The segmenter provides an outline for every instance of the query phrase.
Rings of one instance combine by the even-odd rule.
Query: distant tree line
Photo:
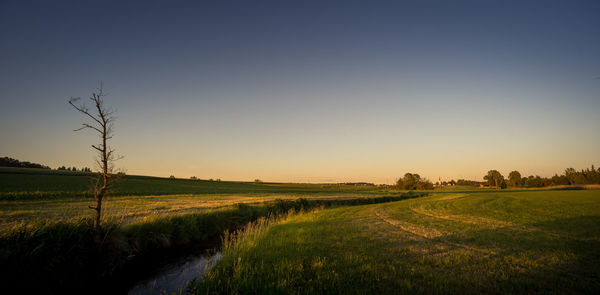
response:
[[[50,169],[52,169],[50,167],[36,163],[33,163],[26,161],[21,162],[21,161],[8,157],[2,157],[4,158],[0,158],[0,167],[12,167],[29,168]]]
[[[421,178],[420,174],[412,173],[406,173],[403,177],[399,178],[396,182],[396,186],[400,189],[409,190],[429,190],[433,189],[433,183],[425,178]]]
[[[451,181],[444,181],[438,182],[438,185],[445,186],[453,186],[457,185],[457,181],[453,180],[449,180]]]
[[[465,186],[479,186],[485,183],[486,182],[482,182],[471,180],[459,179],[456,181],[456,185]]]
[[[70,167],[60,166],[62,167],[58,167],[56,170],[70,171],[77,172],[75,171],[84,172],[92,172],[90,168],[86,167],[83,167],[79,169],[77,167],[73,166],[74,167]]]
[[[568,168],[560,175],[556,174],[551,177],[541,177],[538,175],[522,176],[520,172],[516,171],[511,171],[506,179],[498,170],[491,170],[483,177],[484,181],[479,181],[460,179],[440,182],[444,186],[448,185],[471,186],[482,186],[493,187],[502,189],[510,187],[536,188],[541,187],[564,185],[575,185],[600,184],[600,168],[596,168],[592,164],[591,167],[585,169],[577,170],[573,168]],[[406,173],[403,177],[399,178],[396,183],[396,187],[402,189],[415,190],[424,189],[433,189],[433,184],[428,180],[420,177],[419,174],[411,173]]]
[[[49,169],[53,169],[48,166],[36,163],[32,163],[27,161],[21,161],[8,157],[0,158],[0,167],[9,167],[28,168]],[[61,166],[56,168],[56,170],[63,171],[67,171],[92,172],[91,168],[86,167],[78,168],[74,166],[72,167]]]
[[[560,175],[556,174],[551,177],[540,177],[539,175],[533,176],[522,177],[519,171],[511,171],[506,179],[496,170],[490,170],[486,176],[484,176],[487,185],[500,188],[513,187],[540,187],[562,185],[575,185],[596,184],[600,184],[600,169],[596,169],[593,164],[590,168],[583,169],[578,171],[573,168],[568,168]]]
[[[375,184],[374,183],[364,182],[344,182],[342,183],[338,183],[338,185],[342,185],[359,186],[375,186]]]

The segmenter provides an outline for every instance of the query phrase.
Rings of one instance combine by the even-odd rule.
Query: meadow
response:
[[[103,288],[96,289],[96,293],[121,292],[144,275],[172,260],[209,248],[218,247],[221,235],[227,230],[239,229],[258,218],[282,214],[291,210],[302,210],[311,208],[387,202],[420,196],[420,194],[384,190],[374,187],[357,187],[349,185],[314,185],[211,181],[134,176],[122,176],[104,204],[102,238],[92,235],[90,230],[92,211],[87,207],[93,201],[87,190],[92,175],[78,172],[37,169],[3,168],[0,172],[0,274],[0,289],[28,293],[91,292],[85,288],[92,282],[102,282]]]
[[[325,201],[338,200],[351,200],[365,196],[354,194],[337,195],[321,194],[297,194],[293,195],[287,194],[283,195],[277,194],[237,194],[233,195],[227,194],[223,195],[219,194],[187,194],[183,195],[120,196],[107,198],[104,205],[103,218],[105,222],[123,225],[146,222],[160,216],[180,216],[190,214],[201,214],[226,209],[238,204],[243,204],[257,206],[277,200],[296,200],[300,198]],[[18,201],[14,200],[0,200],[0,231],[20,226],[30,226],[40,222],[76,222],[82,218],[91,217],[93,212],[88,207],[92,202],[92,198],[64,199],[39,199]]]
[[[572,293],[597,294],[600,290],[600,190],[503,190],[456,187],[416,193],[396,190],[386,187],[316,184],[293,184],[214,181],[133,176],[122,176],[105,203],[103,239],[99,241],[90,234],[92,212],[87,207],[92,199],[87,190],[92,175],[77,172],[36,169],[2,168],[0,172],[0,289],[25,293],[119,293],[171,260],[209,248],[222,249],[222,260],[200,280],[189,284],[193,294],[326,294],[490,293],[494,294],[531,293]],[[88,285],[99,282],[104,286],[90,292]]]
[[[503,294],[549,294],[599,294],[600,287],[600,191],[595,190],[575,191],[545,191],[436,194],[430,196],[387,203],[326,209],[293,215],[271,223],[264,221],[228,237],[225,242],[222,261],[201,280],[190,285],[194,294],[410,294],[418,293]]]
[[[371,186],[363,186],[328,184],[260,183],[233,181],[218,181],[185,179],[177,178],[173,179],[159,177],[124,175],[115,177],[114,186],[110,192],[110,196],[137,196],[160,195],[201,194],[307,194],[358,193],[365,194],[390,192],[390,189]],[[0,167],[0,200],[61,199],[84,198],[93,196],[90,192],[90,184],[96,180],[94,174],[88,173],[42,169]]]
[[[351,199],[365,197],[395,196],[402,192],[370,186],[357,186],[347,185],[264,183],[178,179],[126,175],[117,177],[115,186],[104,204],[104,217],[107,222],[116,222],[120,224],[128,224],[134,222],[142,222],[146,219],[158,216],[194,214],[227,208],[238,203],[257,205],[277,199],[294,200],[299,198],[329,200],[334,199]],[[94,179],[93,174],[88,173],[42,169],[0,167],[0,231],[19,225],[27,225],[42,221],[76,221],[82,218],[91,216],[91,211],[88,207],[93,200],[90,190],[90,184]]]

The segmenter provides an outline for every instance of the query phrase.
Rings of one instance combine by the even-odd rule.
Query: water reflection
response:
[[[197,257],[193,257],[187,260],[171,266],[167,267],[156,276],[138,284],[129,290],[128,295],[134,295],[168,294],[176,293],[177,294],[185,294],[188,283],[192,280],[202,278],[205,272],[217,263],[221,258],[221,254],[218,252],[212,255],[205,255]]]

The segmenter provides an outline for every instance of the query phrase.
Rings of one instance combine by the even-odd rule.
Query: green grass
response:
[[[238,203],[221,209],[197,213],[152,215],[128,224],[113,222],[104,222],[102,235],[93,235],[91,231],[91,218],[81,218],[77,220],[60,221],[43,219],[24,225],[19,225],[4,229],[0,235],[0,290],[7,292],[14,290],[23,293],[81,293],[92,283],[101,285],[103,289],[95,290],[99,293],[111,293],[122,290],[117,287],[132,281],[151,270],[161,266],[161,261],[170,256],[183,257],[199,249],[213,248],[218,245],[219,237],[225,230],[235,230],[260,217],[276,216],[287,212],[329,206],[379,203],[420,196],[413,193],[395,197],[343,199],[318,199],[276,200],[252,206]]]
[[[217,181],[162,178],[158,177],[137,176],[126,175],[116,179],[114,187],[111,191],[111,195],[118,196],[163,195],[188,194],[299,194],[340,193],[357,192],[365,194],[388,192],[377,187],[321,184],[301,184],[267,183],[255,184],[251,182]],[[0,167],[0,200],[12,200],[90,197],[90,185],[94,179],[92,174],[77,172],[48,170],[44,169],[14,168]]]
[[[273,212],[272,206],[248,206],[242,204],[225,209],[197,214],[175,215],[166,215],[150,217],[141,222],[124,225],[112,223],[103,223],[103,234],[97,239],[90,232],[92,218],[84,218],[74,221],[40,221],[27,226],[16,226],[1,232],[0,240],[0,290],[6,292],[55,294],[72,293],[88,293],[90,284],[98,284],[91,292],[100,294],[115,292],[119,286],[146,273],[150,269],[160,267],[164,258],[170,256],[185,255],[196,249],[216,244],[212,241],[225,230],[238,228],[250,221]]]
[[[298,197],[287,195],[267,196],[245,195],[164,195],[160,196],[134,196],[112,197],[105,199],[103,210],[103,221],[108,222],[116,222],[122,224],[141,222],[160,216],[179,215],[203,213],[229,207],[237,203],[256,204],[273,201],[277,198],[282,199],[294,199]],[[92,203],[91,197],[87,199],[71,199],[11,200],[0,200],[0,229],[4,230],[15,226],[33,224],[42,221],[63,222],[74,222],[82,218],[92,216],[93,211],[87,207]]]
[[[493,192],[462,194],[439,194],[428,197],[381,204],[334,208],[289,217],[270,226],[255,226],[225,247],[222,261],[200,281],[191,285],[195,294],[375,294],[454,293],[468,294],[559,293],[569,294],[578,293],[600,294],[600,190],[580,191]]]
[[[236,204],[259,205],[265,203],[271,203],[277,199],[288,200],[294,200],[301,197],[309,200],[338,201],[362,199],[364,195],[354,194],[337,195],[325,194],[263,195],[259,194],[215,195],[173,195],[151,196],[134,196],[112,197],[105,199],[103,206],[103,221],[123,225],[144,222],[159,216],[176,216],[205,213],[230,207]],[[56,199],[13,200],[0,200],[0,230],[6,230],[18,226],[27,226],[41,222],[76,222],[82,218],[91,217],[94,212],[87,207],[92,204],[91,198],[83,199]],[[365,195],[370,198],[392,198],[408,194],[397,193],[392,195]]]
[[[163,178],[140,176],[126,176],[118,178],[103,205],[103,216],[106,221],[128,224],[159,216],[203,213],[230,206],[237,203],[258,204],[279,199],[345,199],[363,197],[373,197],[396,196],[403,192],[397,191],[388,191],[373,187],[367,187],[343,185],[331,185],[271,183],[256,184],[248,182],[213,181]],[[88,173],[42,169],[0,167],[0,230],[5,230],[15,226],[33,224],[41,221],[68,222],[91,216],[93,212],[87,208],[94,201],[89,191],[92,175]]]
[[[130,267],[150,261],[167,253],[188,253],[180,248],[212,241],[226,229],[238,228],[249,221],[273,212],[286,212],[291,209],[366,204],[371,205],[347,206],[288,216],[280,220],[263,221],[226,240],[223,259],[201,283],[191,285],[196,293],[281,294],[443,293],[600,293],[600,191],[498,190],[463,187],[446,188],[429,197],[377,204],[401,196],[402,192],[382,188],[339,185],[227,182],[132,176],[121,177],[104,204],[104,220],[108,233],[100,244],[89,233],[91,211],[87,207],[92,200],[89,193],[90,175],[77,172],[36,169],[0,168],[0,259],[3,265],[0,286],[25,279],[52,292],[85,288],[85,283],[101,278],[108,287],[115,275],[136,273]]]

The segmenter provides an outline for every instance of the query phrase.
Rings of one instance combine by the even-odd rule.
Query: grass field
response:
[[[600,190],[582,191],[548,191],[442,194],[390,203],[334,208],[289,217],[272,225],[254,226],[227,243],[220,263],[205,276],[202,282],[192,285],[195,294],[366,294],[459,293],[463,294],[498,293],[579,293],[600,294]]]
[[[325,207],[388,202],[421,196],[415,193],[407,193],[392,197],[360,198],[351,197],[286,199],[267,197],[245,200],[239,197],[213,196],[202,198],[190,195],[188,200],[181,196],[139,197],[136,201],[126,200],[126,204],[136,202],[140,206],[136,209],[142,217],[123,221],[128,215],[117,215],[104,221],[101,236],[92,234],[89,209],[73,210],[71,218],[44,216],[41,212],[52,212],[53,208],[46,211],[39,207],[32,209],[33,213],[21,223],[3,227],[0,236],[0,289],[9,293],[90,293],[88,286],[93,283],[100,283],[92,294],[123,293],[132,284],[159,269],[174,258],[180,259],[204,249],[218,247],[220,238],[225,231],[238,229],[261,217],[276,216],[294,211]],[[37,200],[17,201],[23,203],[39,204]],[[60,204],[53,200],[54,210],[60,210]],[[196,203],[200,205],[196,208],[186,208]],[[150,209],[157,204],[161,204],[157,210]],[[248,205],[252,200],[261,204]],[[113,206],[120,205],[114,199]]]
[[[217,181],[182,179],[174,179],[155,177],[126,175],[116,178],[114,187],[111,191],[111,195],[116,196],[174,195],[179,194],[314,194],[349,193],[376,194],[388,192],[388,190],[372,186],[335,185],[331,184],[301,184],[263,183],[257,184],[250,182]],[[94,180],[93,175],[79,172],[61,171],[43,169],[15,168],[0,167],[0,200],[15,200],[38,199],[46,200],[54,198],[75,198],[90,197],[90,184]]]
[[[65,171],[52,171],[40,169],[21,169],[7,168],[0,171],[0,266],[0,291],[26,293],[68,293],[89,292],[86,287],[92,282],[103,282],[97,293],[123,292],[127,286],[177,257],[183,258],[204,249],[219,246],[219,236],[226,230],[237,229],[258,218],[305,208],[386,202],[419,196],[419,194],[344,185],[319,185],[227,182],[175,179],[135,176],[126,176],[119,180],[112,194],[105,199],[103,210],[103,230],[101,240],[90,231],[92,211],[88,207],[93,200],[85,191],[90,181],[90,175]]]
[[[402,192],[387,190],[375,187],[367,187],[346,185],[263,183],[257,184],[249,182],[214,181],[164,178],[140,176],[123,176],[116,180],[115,188],[111,191],[103,206],[105,219],[125,224],[159,216],[194,214],[225,208],[237,203],[256,204],[282,199],[289,200],[301,198],[314,199],[349,199],[361,197],[376,197],[397,195]],[[88,207],[94,199],[89,192],[92,175],[78,172],[37,169],[0,167],[0,231],[22,224],[26,225],[42,221],[75,221],[83,217],[90,217],[92,212]]]
[[[225,195],[206,194],[194,195],[127,196],[106,198],[103,208],[103,220],[124,225],[137,222],[141,222],[159,216],[167,216],[203,213],[227,208],[240,203],[251,205],[273,202],[277,199],[288,200],[294,200],[301,198],[312,200],[340,200],[361,198],[362,194],[348,194],[340,195],[314,194],[296,194],[292,195],[272,194],[247,194]],[[42,221],[61,222],[59,221],[73,222],[85,217],[91,217],[93,212],[88,207],[92,202],[92,198],[64,199],[51,199],[15,200],[0,200],[0,230],[8,229],[16,226],[34,224]]]
[[[109,229],[100,249],[89,234],[89,222],[92,212],[87,208],[92,199],[88,192],[90,175],[34,169],[0,168],[0,258],[4,267],[2,286],[31,280],[32,292],[44,291],[57,292],[78,290],[101,276],[108,287],[101,292],[113,292],[109,284],[123,284],[111,280],[161,264],[144,265],[162,255],[185,255],[199,245],[212,245],[224,230],[238,228],[257,218],[298,208],[317,208],[327,201],[330,207],[260,222],[228,237],[223,247],[223,259],[202,281],[191,285],[196,294],[283,294],[498,293],[600,293],[600,190],[485,190],[469,187],[448,188],[434,191],[426,197],[381,187],[341,185],[225,182],[133,176],[122,177],[104,204],[104,217]],[[374,202],[378,204],[346,206]]]

